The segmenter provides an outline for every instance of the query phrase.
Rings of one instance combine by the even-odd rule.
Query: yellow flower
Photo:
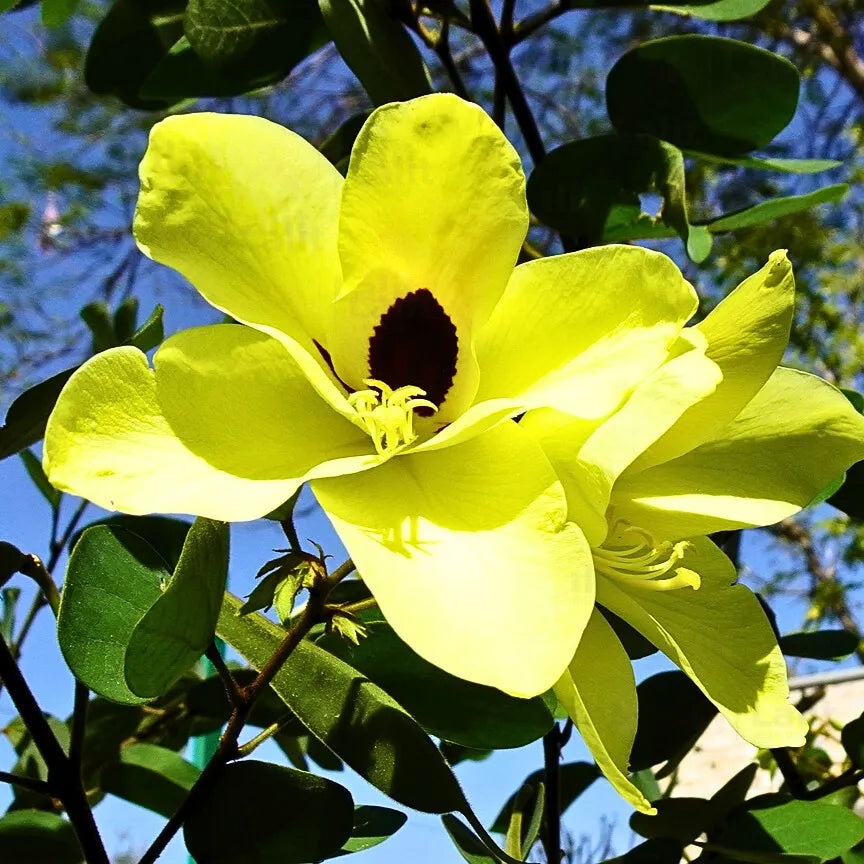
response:
[[[541,448],[512,417],[548,406],[591,422],[611,415],[645,377],[662,365],[697,303],[695,293],[665,256],[633,247],[611,247],[514,266],[528,227],[523,175],[517,154],[482,109],[449,95],[435,95],[375,110],[356,141],[346,180],[302,138],[261,118],[202,114],[170,117],[155,127],[140,171],[142,188],[133,228],[143,253],[181,272],[210,303],[244,325],[219,325],[183,331],[164,342],[152,362],[133,347],[114,348],[90,360],[68,381],[49,422],[45,444],[45,471],[56,486],[125,513],[184,512],[232,521],[263,517],[307,481],[394,628],[422,656],[458,676],[528,697],[552,687],[572,657],[595,602],[591,551],[568,513],[564,491]],[[702,391],[713,389],[715,366],[704,362]]]
[[[838,390],[814,376],[778,366],[787,343],[793,314],[794,279],[784,251],[774,253],[764,268],[744,282],[700,324],[683,332],[678,350],[639,385],[619,411],[606,421],[577,420],[551,408],[529,412],[520,425],[542,445],[567,491],[570,514],[584,530],[592,548],[597,582],[596,603],[627,621],[688,674],[744,738],[758,747],[800,746],[808,725],[789,703],[785,663],[757,597],[737,581],[734,566],[705,535],[722,530],[767,525],[796,513],[853,463],[864,458],[864,420]],[[640,810],[651,807],[625,776],[636,727],[636,694],[631,663],[602,613],[595,609],[573,659],[554,690],[575,721],[598,762],[620,793]],[[693,387],[695,365],[707,359],[720,371],[715,390],[706,397]]]

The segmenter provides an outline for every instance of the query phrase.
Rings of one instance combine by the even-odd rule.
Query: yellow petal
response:
[[[616,408],[646,376],[662,363],[682,327],[697,307],[697,295],[672,261],[660,253],[633,246],[604,246],[566,255],[544,258],[518,266],[498,306],[477,339],[477,355],[482,373],[476,401],[499,397],[520,398],[529,407],[553,407],[583,418],[603,418]]]
[[[720,530],[771,524],[797,512],[853,463],[864,458],[864,420],[838,390],[815,376],[780,367],[743,411],[709,441],[678,458],[640,472],[629,472],[616,483],[612,501],[616,515],[649,530],[658,537],[671,539],[706,534]]]
[[[283,502],[309,477],[362,469],[377,464],[369,438],[322,401],[280,343],[247,327],[222,325],[183,332],[167,340],[156,356],[157,373],[150,369],[144,354],[132,347],[115,348],[90,359],[68,381],[49,420],[45,442],[45,469],[51,482],[60,489],[85,497],[106,509],[131,513],[184,512],[227,521],[249,520],[263,516]]]
[[[341,277],[337,249],[338,211],[343,180],[334,167],[309,143],[289,130],[259,117],[203,113],[171,116],[152,128],[148,148],[140,167],[141,188],[133,228],[138,245],[146,255],[181,272],[212,305],[240,321],[284,340],[317,388],[340,412],[350,413],[312,341],[324,342],[333,300],[339,289]]]
[[[615,481],[633,460],[662,434],[694,403],[710,394],[720,379],[719,369],[703,353],[704,346],[688,344],[691,337],[679,340],[680,354],[662,365],[639,385],[621,409],[604,422],[571,420],[561,412],[530,412],[523,421],[526,429],[540,443],[560,478],[568,498],[570,517],[581,526],[592,546],[599,546],[605,538],[607,527],[606,511]]]
[[[135,217],[134,235],[145,254],[183,273],[211,304],[246,323],[278,329],[309,348],[309,338],[324,339],[330,303],[339,290],[340,274],[337,251],[338,210],[343,178],[313,146],[291,131],[260,117],[203,113],[171,116],[153,127],[147,151],[140,167],[142,188]]]
[[[640,470],[681,455],[709,440],[725,425],[735,418],[766,382],[781,361],[788,342],[794,308],[794,277],[784,249],[771,254],[767,264],[759,271],[745,280],[695,328],[707,339],[706,355],[721,369],[722,379],[711,397],[691,406],[671,429],[644,453],[633,465],[633,470]]]
[[[555,694],[574,722],[599,767],[621,796],[641,812],[650,813],[656,812],[644,796],[627,778],[629,759],[635,737],[638,717],[638,703],[632,664],[616,635],[602,614],[595,608],[577,650],[568,668],[554,687]]]
[[[660,649],[695,682],[719,709],[743,738],[758,747],[801,746],[808,724],[789,703],[785,662],[764,612],[756,597],[744,585],[735,585],[736,571],[730,561],[707,538],[695,538],[680,564],[699,574],[702,586],[697,590],[686,587],[665,592],[646,589],[635,582],[631,585],[598,574],[597,601],[625,620]]]
[[[589,549],[577,527],[567,523],[563,492],[539,449],[513,422],[507,422],[464,443],[436,451],[398,457],[361,476],[314,481],[313,490],[394,630],[421,656],[454,675],[526,697],[542,693],[553,685],[572,657],[593,605],[593,571]]]
[[[345,284],[338,302],[328,345],[340,377],[357,389],[368,374],[370,340],[383,315],[398,300],[422,289],[430,293],[457,330],[458,345],[457,379],[448,392],[438,419],[451,420],[467,406],[476,388],[477,372],[472,348],[473,330],[486,319],[503,291],[517,258],[529,222],[519,155],[483,110],[450,94],[434,94],[407,102],[384,105],[372,114],[355,142],[342,199],[339,246]]]

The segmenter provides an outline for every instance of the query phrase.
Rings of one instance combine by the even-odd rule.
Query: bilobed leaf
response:
[[[62,493],[51,485],[38,458],[27,448],[18,453],[30,478],[38,490],[49,504],[53,511],[60,505]]]
[[[171,105],[174,99],[146,99],[140,97],[139,92],[143,84],[158,64],[183,33],[183,15],[187,0],[117,0],[94,32],[85,62],[85,81],[90,90],[97,94],[114,94],[131,107],[155,110]]]
[[[104,791],[170,818],[186,798],[190,789],[200,774],[200,770],[172,750],[149,743],[134,743],[120,750],[119,761],[103,766],[101,784]]]
[[[552,727],[553,719],[541,698],[519,699],[507,695],[496,689],[464,681],[425,661],[398,637],[389,624],[378,622],[366,626],[367,635],[355,644],[334,634],[323,637],[318,644],[345,661],[387,692],[430,733],[448,741],[477,749],[517,748],[540,738]]]
[[[132,345],[142,351],[146,352],[160,344],[164,340],[163,307],[157,304],[147,319],[124,344]],[[119,324],[115,315],[115,328],[119,329]]]
[[[238,92],[244,92],[281,80],[300,62],[328,41],[327,32],[316,0],[245,0],[241,3],[230,0],[189,0],[184,19],[184,32],[193,53],[224,78],[238,83]],[[212,93],[184,95],[218,95]]]
[[[652,5],[651,9],[714,21],[733,21],[748,18],[760,11],[769,4],[770,0],[716,0],[716,2],[702,4],[682,5]]]
[[[311,642],[305,640],[300,642],[274,678],[271,686],[310,731],[358,773],[394,800],[419,810],[436,813],[467,810],[468,805],[457,780],[432,741],[416,722],[385,692],[351,667]],[[254,667],[259,669],[265,664],[286,634],[258,613],[237,617],[242,601],[226,593],[217,633]]]
[[[726,156],[737,156],[766,145],[791,122],[797,106],[800,76],[793,65],[777,55],[744,42],[711,36],[685,35],[668,37],[643,43],[622,56],[609,73],[606,86],[607,107],[613,126],[622,134],[648,133],[682,148]]]
[[[0,820],[0,859],[6,864],[33,864],[38,861],[53,864],[82,864],[84,857],[71,824],[59,815],[39,810],[20,810],[5,814]]]
[[[202,655],[213,639],[227,577],[229,550],[228,524],[198,517],[190,529],[172,579],[161,595],[139,620],[130,635],[125,657],[125,674],[127,687],[138,696],[149,700],[161,695]]]
[[[44,781],[48,780],[48,767],[29,730],[21,717],[16,717],[2,730],[13,747],[18,758],[12,767],[12,773]],[[51,799],[23,787],[12,786],[13,801],[8,810],[22,810],[35,809],[48,811],[55,809]],[[46,720],[52,732],[64,751],[68,751],[70,735],[68,726],[55,716],[45,715]]]
[[[657,674],[641,682],[637,689],[639,709],[639,722],[630,760],[631,771],[637,771],[665,762],[671,763],[666,768],[672,768],[689,750],[717,713],[717,709],[685,674],[676,670]]]
[[[100,788],[102,770],[107,764],[117,762],[120,757],[121,745],[135,735],[144,716],[144,711],[140,705],[126,705],[115,703],[100,696],[90,700],[87,711],[83,751],[82,775],[87,790]],[[71,716],[67,721],[67,725],[71,724]]]
[[[662,226],[675,229],[686,245],[690,229],[687,213],[683,156],[678,148],[651,135],[621,135],[611,134],[566,143],[552,151],[532,172],[527,188],[529,207],[543,222],[575,238],[577,243],[589,245],[626,239],[633,228],[645,229],[647,223],[654,224],[656,220],[641,211],[639,195],[654,190],[663,197]]]
[[[370,805],[360,805],[355,808],[353,826],[351,835],[334,857],[365,850],[383,842],[398,831],[407,821],[407,814],[385,807]]]
[[[583,762],[563,763],[559,770],[559,781],[560,813],[565,813],[569,806],[602,774],[594,763]],[[515,801],[518,792],[511,795],[500,810],[494,821],[490,830],[499,833],[506,832]],[[544,771],[540,769],[528,775],[520,788],[528,786],[536,789],[544,778]],[[531,800],[525,804],[527,809],[531,809]]]
[[[771,221],[825,203],[832,203],[841,200],[846,194],[849,187],[845,184],[835,184],[807,194],[781,197],[762,202],[737,212],[728,214],[710,221],[707,226],[712,233],[738,230]]]
[[[0,204],[0,241],[9,235],[22,229],[26,224],[31,211],[30,205],[22,202],[17,202],[13,203],[6,203]],[[0,11],[2,11],[2,0],[0,0]]]
[[[864,821],[853,812],[842,807],[817,801],[792,800],[775,806],[757,807],[731,817],[725,829],[711,842],[728,849],[762,853],[782,852],[786,854],[812,856],[821,861],[828,861],[849,850],[864,837]]]
[[[849,656],[855,651],[858,646],[860,639],[858,635],[842,629],[832,629],[834,630],[808,631],[786,634],[780,638],[779,643],[782,652],[787,656],[799,657],[820,660],[839,660]]]
[[[606,860],[603,864],[679,864],[682,856],[682,844],[670,838],[651,838],[631,849],[621,856]]]
[[[161,558],[151,546],[135,534],[115,526],[98,525],[85,530],[70,556],[64,582],[58,618],[58,640],[65,660],[78,679],[100,695],[121,703],[134,704],[146,701],[128,688],[124,674],[127,645],[138,622],[162,594],[161,585],[170,577]]]
[[[389,0],[318,0],[328,30],[341,56],[357,77],[376,106],[389,102],[406,100],[431,92],[431,79],[417,47],[401,23],[391,16]]]
[[[371,113],[366,111],[354,115],[342,123],[319,147],[320,152],[345,176],[351,151],[358,134]]]
[[[113,322],[107,306],[104,302],[95,301],[86,305],[80,310],[79,315],[90,331],[92,339],[90,352],[94,354],[115,346],[117,342]]]
[[[159,553],[167,569],[172,573],[179,560],[191,523],[174,517],[156,516],[132,516],[124,514],[119,514],[95,521],[88,528],[100,525],[119,528],[132,533],[144,540]],[[83,530],[72,538],[71,546],[74,548],[83,532]]]
[[[336,783],[319,776],[264,762],[246,760],[228,764],[202,798],[201,806],[194,808],[184,824],[184,837],[189,852],[197,861],[209,864],[303,864],[324,859],[338,853],[351,834],[354,820],[353,800],[348,790]]]

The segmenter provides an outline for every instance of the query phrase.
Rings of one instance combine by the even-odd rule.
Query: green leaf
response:
[[[847,471],[844,482],[838,490],[827,499],[830,504],[855,519],[864,520],[864,461],[853,464]]]
[[[247,760],[228,764],[201,799],[201,806],[194,808],[184,824],[184,836],[189,853],[195,860],[209,864],[301,864],[326,858],[338,853],[351,834],[354,820],[353,800],[347,789],[322,777],[264,762]]]
[[[173,572],[179,560],[191,524],[178,518],[161,516],[130,516],[123,513],[92,522],[88,528],[100,525],[119,528],[132,533],[144,540],[159,553],[168,571]],[[83,533],[83,530],[74,535],[70,545],[73,549]]]
[[[25,391],[14,400],[7,411],[4,426],[0,427],[0,461],[38,442],[43,437],[48,418],[64,385],[77,367],[74,367],[61,372]]]
[[[64,658],[75,676],[98,694],[123,704],[135,704],[146,701],[128,688],[124,674],[127,645],[138,622],[162,594],[162,584],[168,580],[169,574],[157,552],[137,535],[116,526],[98,525],[85,530],[70,556],[63,588],[58,619],[58,638]]]
[[[342,123],[319,147],[320,152],[336,167],[344,174],[347,172],[347,167],[352,148],[359,132],[369,116],[369,110],[354,115]]]
[[[661,225],[674,228],[686,245],[690,232],[685,195],[684,157],[676,147],[650,135],[619,135],[611,134],[566,143],[552,151],[533,171],[528,181],[527,194],[530,208],[544,223],[571,236],[579,245],[592,245],[626,239],[636,225],[643,231],[647,224],[655,224],[656,220],[641,211],[639,194],[655,190],[663,199]]]
[[[131,107],[149,110],[164,108],[177,100],[140,98],[139,90],[161,60],[183,34],[183,15],[187,0],[117,0],[94,32],[85,61],[85,81],[90,90],[99,95],[114,94]]]
[[[716,0],[716,2],[703,4],[683,5],[653,5],[649,7],[655,10],[675,13],[683,16],[715,21],[732,21],[744,19],[754,15],[768,5],[771,0]]]
[[[470,864],[497,864],[496,858],[492,856],[480,839],[456,817],[449,814],[443,814],[441,819],[448,834],[462,857]]]
[[[200,774],[200,770],[172,750],[149,743],[135,743],[121,749],[118,762],[104,766],[102,773],[102,788],[107,792],[169,818],[177,811]]]
[[[647,815],[643,813],[635,812],[631,815],[629,824],[633,831],[647,838],[672,838],[685,845],[690,843],[711,826],[713,819],[713,810],[711,802],[705,799],[689,797],[662,798],[653,803],[657,811],[656,815]]]
[[[451,675],[424,660],[402,641],[388,623],[377,622],[367,625],[367,635],[356,644],[330,633],[318,641],[320,645],[356,669],[388,693],[431,734],[448,741],[477,749],[495,749],[519,747],[542,737],[552,726],[553,718],[541,698],[519,699],[507,695],[496,689],[468,682]]]
[[[841,742],[854,767],[861,768],[864,764],[864,713],[862,715],[846,724],[841,733]]]
[[[679,864],[682,856],[682,847],[680,843],[669,838],[652,838],[636,846],[623,855],[612,859],[608,859],[603,864]]]
[[[668,761],[666,768],[670,771],[689,750],[717,713],[717,709],[685,674],[676,670],[657,674],[643,681],[637,688],[638,700],[639,722],[630,761],[631,770],[635,772]]]
[[[27,448],[18,453],[29,476],[33,483],[49,504],[52,510],[57,510],[63,494],[51,485],[38,458]]]
[[[13,747],[18,758],[12,768],[12,773],[44,781],[48,780],[48,769],[44,759],[29,730],[21,718],[17,717],[2,730]],[[30,808],[47,811],[55,809],[51,799],[22,787],[13,787],[13,801],[9,810],[26,810]],[[68,751],[70,735],[67,725],[54,716],[45,715],[45,719],[64,751]]]
[[[17,587],[5,587],[0,592],[0,636],[7,642],[11,642],[15,624],[15,615],[17,606],[21,593],[21,589]],[[4,580],[3,565],[0,563],[0,585]],[[0,559],[3,554],[3,547],[7,547],[11,544],[0,543]]]
[[[737,230],[777,219],[825,203],[832,203],[841,200],[846,194],[849,187],[845,184],[835,184],[807,194],[775,198],[723,216],[709,222],[706,227],[713,233]]]
[[[49,28],[54,28],[63,25],[75,12],[79,4],[79,0],[42,0],[40,11],[43,25]]]
[[[21,230],[26,224],[30,214],[30,207],[27,203],[14,203],[0,204],[0,242],[11,234]]]
[[[327,28],[341,56],[360,81],[374,105],[406,100],[432,92],[431,79],[417,47],[401,23],[390,14],[391,5],[386,0],[318,0]]]
[[[160,344],[164,340],[163,307],[157,304],[146,321],[142,324],[128,340],[122,343],[132,345],[145,353]],[[120,322],[117,317],[120,313],[121,306],[115,314],[115,327],[120,334]]]
[[[696,35],[684,35],[664,38],[643,43],[622,56],[609,73],[606,84],[607,109],[613,125],[621,134],[648,133],[680,147],[724,156],[736,156],[766,145],[789,124],[796,110],[799,87],[799,74],[790,62],[766,50],[733,39]]]
[[[328,41],[328,35],[316,0],[245,0],[241,4],[230,0],[189,0],[184,19],[184,32],[192,52],[207,66],[216,71],[222,78],[235,83],[235,93],[240,93],[276,82],[287,76],[294,67]],[[227,95],[223,92],[184,92],[182,96]],[[184,56],[189,69],[189,53],[183,49],[176,54]],[[176,60],[166,58],[162,61],[176,64]],[[147,84],[152,90],[152,78]]]
[[[19,395],[12,403],[7,412],[4,426],[0,427],[0,461],[36,443],[43,438],[47,422],[62,389],[65,384],[78,367],[76,366],[65,370],[38,384]],[[161,342],[163,337],[162,316],[162,306],[157,306],[148,320],[134,335],[129,343],[142,350],[148,350]]]
[[[818,660],[840,660],[851,655],[857,649],[860,639],[858,635],[842,629],[832,629],[834,630],[806,631],[787,634],[778,639],[782,652],[787,656],[799,657]]]
[[[142,721],[146,716],[140,705],[126,705],[115,703],[100,696],[90,700],[87,712],[83,751],[82,774],[86,790],[101,789],[102,770],[106,764],[117,762],[120,757],[121,746],[135,736]],[[67,725],[71,725],[71,716],[67,721]]]
[[[137,319],[139,304],[137,298],[130,295],[123,300],[117,307],[112,317],[112,328],[118,344],[126,344],[135,337],[137,326]],[[157,306],[148,320],[152,320],[156,315],[161,327],[162,306]],[[145,351],[154,346],[140,349]]]
[[[33,864],[37,862],[49,862],[53,864],[82,864],[84,858],[74,830],[69,822],[56,814],[37,810],[21,810],[5,814],[0,820],[0,859],[6,864]]]
[[[353,827],[350,836],[336,855],[339,856],[365,850],[383,842],[398,831],[403,826],[407,820],[406,814],[389,808],[371,805],[360,805],[355,808]]]
[[[766,158],[758,157],[724,157],[691,150],[685,150],[683,155],[711,163],[736,166],[754,169],[768,170],[796,174],[808,174],[817,173],[839,167],[844,163],[835,160],[813,159]]]
[[[190,529],[172,579],[161,595],[139,620],[130,635],[125,656],[125,677],[128,688],[139,697],[151,699],[161,695],[186,671],[193,666],[211,643],[215,632],[227,576],[229,553],[229,536],[227,524],[198,517]]]
[[[465,811],[469,807],[456,778],[431,740],[416,722],[385,692],[349,666],[313,643],[303,640],[273,678],[272,687],[307,728],[359,774],[399,803],[427,812]],[[241,601],[226,593],[217,633],[255,668],[261,669],[285,636],[286,632],[257,613],[238,618]]]
[[[839,388],[842,393],[853,406],[858,413],[864,414],[864,395],[854,390],[847,388]]]
[[[712,844],[744,852],[797,854],[814,857],[820,861],[830,860],[849,850],[864,837],[864,822],[852,812],[842,807],[821,802],[792,800],[776,806],[758,807],[731,817],[724,831],[712,840]]]
[[[79,315],[92,334],[91,353],[95,354],[115,346],[117,342],[113,321],[106,304],[100,301],[95,301],[86,305],[80,310]]]
[[[572,803],[602,774],[594,763],[583,762],[563,763],[559,769],[559,783],[560,811],[562,816]],[[496,817],[490,830],[499,833],[505,833],[508,828],[509,820],[518,792],[512,794],[507,800]],[[527,776],[520,788],[528,786],[536,789],[544,779],[544,772],[542,768]],[[531,808],[531,801],[526,806]]]

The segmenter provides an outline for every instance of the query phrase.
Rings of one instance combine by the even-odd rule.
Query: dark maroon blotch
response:
[[[369,343],[369,358],[370,376],[386,383],[393,389],[408,385],[414,385],[425,389],[427,399],[440,406],[453,383],[456,372],[458,344],[455,325],[429,290],[424,288],[415,291],[395,301],[375,328]],[[416,412],[424,417],[433,414],[431,409],[421,408]]]

